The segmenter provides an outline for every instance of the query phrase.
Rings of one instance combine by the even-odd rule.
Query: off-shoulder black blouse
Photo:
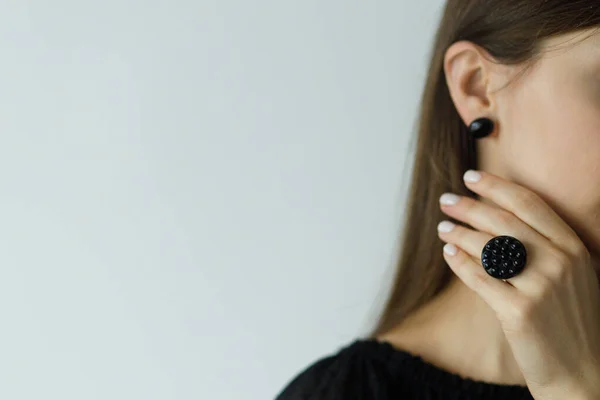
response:
[[[412,399],[427,400],[510,400],[533,399],[526,386],[498,384],[469,379],[436,366],[426,361],[419,356],[393,346],[389,343],[370,339],[358,339],[337,351],[314,362],[289,381],[274,400],[408,400]]]

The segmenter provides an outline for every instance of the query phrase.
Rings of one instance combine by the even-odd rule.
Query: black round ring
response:
[[[526,265],[527,259],[527,253],[524,245],[517,239],[511,236],[505,235],[501,235],[493,238],[488,241],[482,249],[481,258],[482,265],[486,272],[491,276],[498,279],[508,279],[521,273]]]

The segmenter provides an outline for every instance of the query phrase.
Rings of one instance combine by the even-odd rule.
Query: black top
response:
[[[292,379],[274,400],[407,400],[411,399],[428,400],[475,400],[479,399],[492,400],[529,400],[534,399],[526,386],[489,383],[467,378],[438,367],[411,353],[394,347],[389,342],[380,342],[374,339],[359,339],[341,349],[335,354],[329,355],[314,362]]]

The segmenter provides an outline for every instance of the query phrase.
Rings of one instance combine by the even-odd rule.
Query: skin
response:
[[[440,239],[457,247],[457,255],[443,254],[455,276],[446,290],[378,339],[419,355],[434,365],[469,378],[491,383],[527,385],[536,399],[569,398],[600,398],[600,341],[600,288],[597,281],[600,270],[600,35],[595,28],[546,39],[541,45],[549,51],[520,77],[525,65],[505,65],[491,61],[491,56],[469,41],[456,42],[446,51],[444,63],[447,84],[457,110],[466,125],[480,117],[489,117],[497,124],[492,135],[477,141],[478,167],[483,176],[481,182],[464,184],[476,194],[475,198],[461,197],[456,206],[439,205],[449,221],[464,223],[448,233],[439,232]],[[523,273],[505,282],[489,277],[482,268],[478,257],[486,241],[499,234],[509,234],[523,241],[531,256]]]

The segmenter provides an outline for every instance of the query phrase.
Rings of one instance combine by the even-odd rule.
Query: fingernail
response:
[[[459,200],[461,198],[457,195],[452,193],[444,193],[440,198],[440,203],[446,205],[452,205],[456,204]]]
[[[443,250],[446,253],[450,255],[455,255],[457,251],[457,249],[455,245],[450,243],[448,243],[444,245]]]
[[[443,232],[450,232],[455,226],[455,224],[449,221],[445,220],[444,220],[440,222],[437,227],[438,231]]]
[[[474,170],[469,170],[465,172],[463,176],[463,179],[468,182],[476,182],[480,180],[481,178],[481,174],[478,172]]]

